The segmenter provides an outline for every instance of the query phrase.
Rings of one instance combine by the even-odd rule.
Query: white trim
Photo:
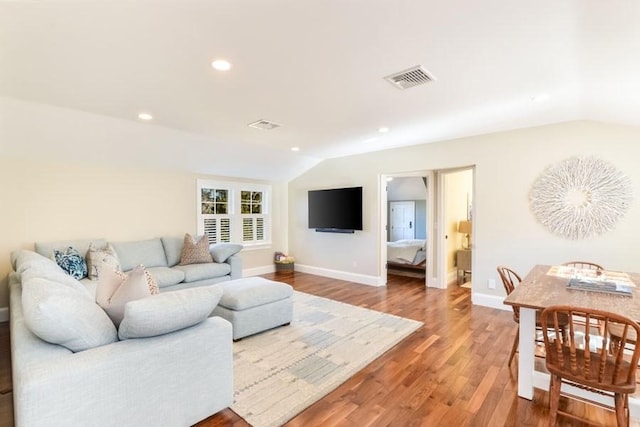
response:
[[[383,277],[377,276],[371,276],[348,272],[305,265],[296,264],[295,270],[305,273],[318,275],[335,279],[348,281],[373,286],[385,286],[386,284]]]
[[[503,310],[508,311],[512,311],[511,306],[505,305],[503,302],[506,297],[484,294],[475,292],[474,293],[472,289],[471,300],[472,298],[472,304],[482,306]]]
[[[5,322],[9,321],[9,307],[1,307],[0,310],[0,322]]]
[[[242,273],[242,277],[247,277],[256,276],[264,274],[274,273],[275,271],[275,265],[271,264],[270,265],[260,266],[261,267],[256,267],[245,269],[243,269]]]

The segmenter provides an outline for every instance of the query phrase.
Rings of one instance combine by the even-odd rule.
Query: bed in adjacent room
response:
[[[392,242],[387,242],[387,262],[388,272],[392,274],[399,272],[411,271],[421,273],[423,276],[426,268],[426,256],[425,245],[426,241],[423,239],[405,239]]]

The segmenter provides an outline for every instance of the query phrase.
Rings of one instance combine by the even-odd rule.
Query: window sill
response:
[[[254,250],[270,249],[273,243],[269,242],[265,242],[267,243],[254,244],[246,245],[248,244],[243,244],[243,250],[251,251]]]

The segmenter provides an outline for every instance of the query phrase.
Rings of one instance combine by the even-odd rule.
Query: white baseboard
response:
[[[9,321],[9,308],[7,307],[1,307],[0,310],[0,322],[5,322]]]
[[[336,279],[348,281],[373,286],[385,286],[386,284],[382,277],[365,275],[354,273],[328,269],[305,265],[295,264],[295,270],[305,273],[313,274]]]
[[[243,269],[242,274],[243,277],[247,277],[256,276],[264,274],[267,274],[275,272],[275,265],[271,264],[269,265],[263,266],[245,269]]]
[[[503,310],[508,311],[512,310],[511,306],[503,304],[504,298],[506,297],[484,294],[478,293],[473,291],[471,296],[472,304],[482,306]]]

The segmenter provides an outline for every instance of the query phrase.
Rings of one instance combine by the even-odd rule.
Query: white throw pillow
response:
[[[121,340],[156,336],[172,332],[192,326],[201,322],[208,318],[222,296],[222,288],[217,285],[212,285],[162,293],[151,298],[146,298],[133,301],[126,304],[124,318],[120,325],[118,334]]]
[[[107,265],[103,264],[100,268],[96,293],[96,302],[101,306],[118,328],[124,316],[125,305],[129,302],[135,300],[148,297],[158,293],[158,287],[151,275],[142,265],[135,268],[126,274],[115,270],[111,268]]]
[[[102,264],[106,264],[114,270],[119,271],[121,268],[117,253],[111,244],[107,243],[105,246],[101,247],[96,246],[93,242],[91,242],[87,254],[87,259],[88,277],[92,280],[97,280],[98,278],[99,269]]]

